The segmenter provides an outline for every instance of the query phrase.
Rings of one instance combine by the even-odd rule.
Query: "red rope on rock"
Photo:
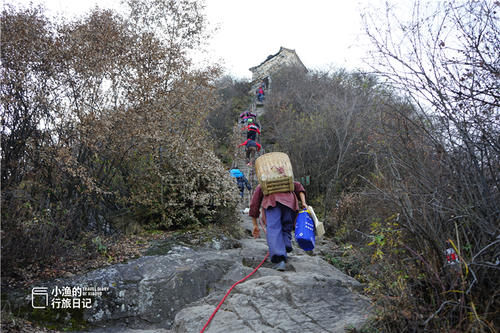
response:
[[[203,333],[208,326],[215,315],[227,297],[235,286],[243,282],[255,273],[267,259],[269,255],[268,251],[265,257],[262,261],[252,272],[242,279],[233,284],[230,289],[229,289],[212,314],[200,332],[201,333]]]

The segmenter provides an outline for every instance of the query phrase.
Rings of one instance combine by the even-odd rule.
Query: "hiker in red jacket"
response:
[[[261,102],[263,102],[264,98],[264,91],[261,85],[257,90],[256,92],[258,101]]]
[[[251,166],[253,162],[253,160],[255,156],[256,151],[260,151],[261,147],[261,145],[253,140],[252,139],[248,139],[244,142],[242,143],[237,147],[246,146],[246,159],[249,166]]]
[[[248,120],[249,124],[248,125],[242,128],[242,130],[247,130],[247,139],[251,139],[255,141],[256,141],[257,134],[261,134],[260,130],[257,124],[253,123],[254,122],[250,119]]]

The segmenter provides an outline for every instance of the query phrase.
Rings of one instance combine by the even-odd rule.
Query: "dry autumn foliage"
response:
[[[8,275],[10,264],[41,260],[70,247],[83,233],[89,231],[111,233],[119,230],[134,231],[143,228],[175,228],[189,224],[216,223],[233,211],[236,196],[235,187],[215,153],[205,128],[206,117],[214,106],[214,81],[219,74],[217,67],[194,70],[187,53],[198,46],[205,35],[205,22],[199,1],[189,0],[129,1],[129,16],[121,16],[112,11],[95,9],[79,19],[56,21],[49,19],[41,8],[18,9],[7,5],[1,13],[2,71],[1,82],[2,124],[2,272]]]
[[[370,63],[377,74],[399,95],[406,106],[389,109],[390,117],[383,118],[378,137],[383,140],[376,150],[379,168],[372,179],[373,197],[379,206],[392,210],[372,225],[373,246],[382,252],[376,261],[387,269],[374,280],[373,289],[378,295],[393,296],[381,299],[383,331],[436,331],[497,332],[499,327],[500,296],[499,292],[500,262],[500,101],[499,89],[500,61],[499,2],[494,0],[476,1],[469,0],[442,2],[416,0],[410,10],[405,10],[406,18],[389,6],[383,14],[365,16],[366,30],[374,48]],[[446,254],[454,250],[459,261],[448,263]]]

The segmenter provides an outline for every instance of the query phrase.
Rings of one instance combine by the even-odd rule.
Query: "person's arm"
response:
[[[252,197],[250,204],[249,216],[252,217],[258,218],[260,213],[260,208],[263,198],[263,193],[259,184],[257,186]]]
[[[248,141],[248,138],[245,142],[241,143],[238,147],[240,147],[246,145]]]
[[[252,217],[253,229],[252,235],[257,239],[260,235],[260,231],[257,222],[257,218],[259,217],[260,213],[260,208],[262,201],[263,197],[263,193],[260,187],[260,185],[258,185],[255,190],[250,203],[250,207],[249,216]]]
[[[304,192],[300,192],[299,195],[303,210],[304,209],[308,208],[307,207],[306,198],[305,199],[305,194]]]
[[[294,181],[294,190],[295,194],[301,202],[302,208],[306,209],[307,208],[306,197],[306,192],[303,186],[300,182]]]
[[[257,218],[253,217],[252,216],[253,229],[252,234],[254,238],[259,238],[260,234],[260,230],[257,222]]]
[[[261,145],[260,144],[256,142],[257,147],[257,151],[260,151],[261,147]]]

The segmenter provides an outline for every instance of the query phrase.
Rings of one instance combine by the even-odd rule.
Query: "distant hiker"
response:
[[[237,181],[237,185],[240,191],[241,200],[242,199],[244,198],[244,192],[245,186],[249,192],[252,188],[249,182],[245,176],[244,177],[244,173],[241,177],[237,177],[236,179]]]
[[[269,83],[270,79],[271,78],[268,77],[264,78],[262,82],[263,82],[263,89],[268,89],[269,87]]]
[[[241,199],[243,199],[245,185],[249,191],[251,190],[251,186],[247,179],[244,175],[242,171],[237,168],[232,168],[230,171],[231,176],[235,178],[236,178],[237,185],[240,191]]]
[[[248,138],[245,142],[241,143],[238,147],[245,146],[246,148],[246,159],[248,166],[252,165],[255,155],[256,151],[260,151],[261,147],[261,145],[253,140]]]
[[[252,125],[248,127],[247,135],[247,139],[250,139],[254,141],[257,141],[257,134],[261,135],[260,134],[260,131],[258,127],[257,126],[252,124]]]
[[[253,120],[249,119],[248,121],[248,125],[242,128],[242,130],[247,130],[247,139],[250,139],[256,141],[257,134],[261,135],[260,129],[257,124],[253,123]]]
[[[230,175],[235,178],[236,178],[240,177],[244,175],[242,172],[242,171],[235,167],[233,167],[230,171]]]
[[[257,90],[256,92],[258,101],[261,102],[263,102],[264,98],[264,91],[262,86],[260,86]]]
[[[266,236],[269,249],[271,262],[276,264],[273,268],[281,271],[285,270],[287,254],[292,251],[292,231],[299,207],[298,199],[300,199],[301,207],[307,209],[305,194],[305,190],[301,183],[294,182],[294,192],[283,192],[264,195],[260,185],[257,186],[251,200],[249,215],[252,219],[253,225],[253,237],[257,239],[260,235],[260,231],[256,220],[259,218],[261,205],[266,222]]]
[[[248,120],[252,120],[255,121],[257,116],[257,115],[250,112],[251,111],[246,110],[240,114],[240,118],[242,118],[242,123],[247,123]]]

